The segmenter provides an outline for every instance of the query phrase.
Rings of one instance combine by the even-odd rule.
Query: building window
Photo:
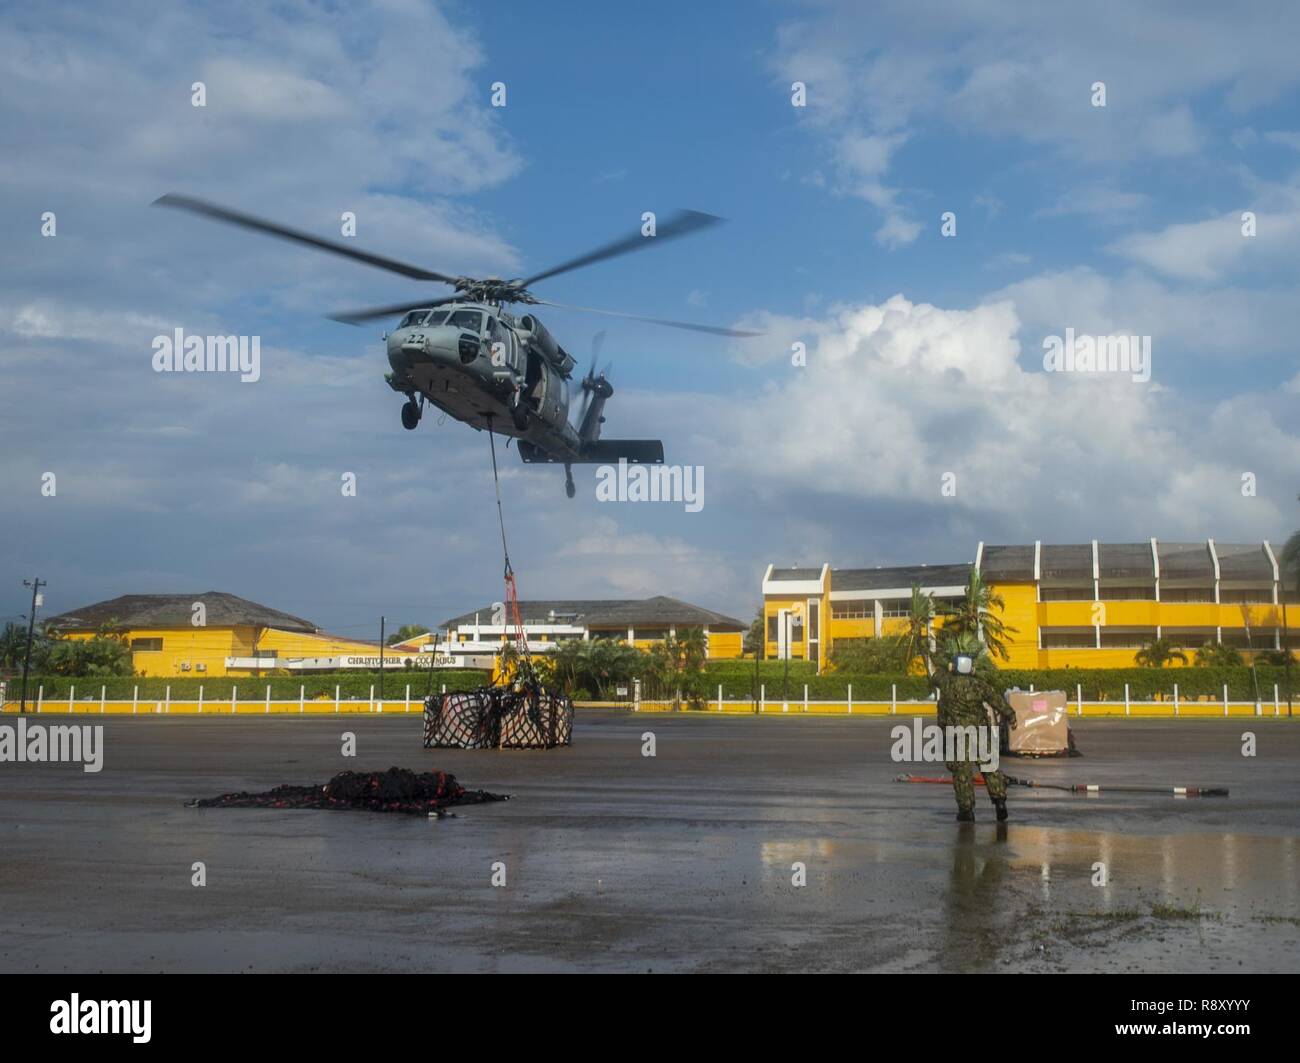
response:
[[[1101,648],[1118,649],[1138,649],[1143,647],[1156,639],[1156,633],[1154,629],[1146,630],[1120,631],[1103,631],[1101,635]]]
[[[767,641],[772,642],[779,642],[779,617],[775,615],[767,617]]]
[[[832,619],[874,619],[874,602],[870,600],[850,600],[848,601],[831,601]]]
[[[910,616],[911,599],[881,599],[883,618],[900,618]]]
[[[1252,628],[1248,636],[1245,629],[1236,629],[1224,628],[1222,632],[1222,641],[1224,645],[1240,649],[1252,649],[1257,650],[1274,648],[1276,639],[1277,629],[1265,628]]]
[[[1056,629],[1042,628],[1041,633],[1041,644],[1043,649],[1091,649],[1096,648],[1096,638],[1094,629],[1089,628],[1069,629]]]
[[[131,640],[130,647],[133,652],[157,652],[163,650],[163,639],[160,637],[156,638],[135,638]]]
[[[1101,586],[1099,594],[1101,600],[1119,601],[1126,600],[1136,600],[1155,601],[1155,589],[1153,585]]]
[[[1094,597],[1094,586],[1091,583],[1065,586],[1040,586],[1040,601],[1092,601]]]
[[[1216,600],[1213,586],[1205,587],[1169,587],[1161,586],[1161,601],[1172,603],[1212,603]]]
[[[1220,601],[1224,603],[1241,603],[1272,604],[1272,586],[1268,588],[1229,589],[1220,587]]]

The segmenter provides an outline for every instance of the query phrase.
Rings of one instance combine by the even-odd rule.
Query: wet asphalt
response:
[[[892,719],[706,717],[579,710],[573,747],[549,751],[424,750],[418,716],[168,718],[40,716],[39,721],[105,727],[104,770],[94,775],[68,764],[0,763],[0,971],[214,971],[1300,971],[1300,723],[1283,720],[1081,720],[1074,724],[1082,759],[1003,763],[1009,773],[1048,781],[1230,787],[1228,799],[1013,789],[1010,823],[997,825],[981,792],[977,824],[957,824],[950,787],[893,782],[899,773],[942,774],[942,765],[899,764],[890,758]],[[512,794],[509,802],[461,807],[443,820],[356,812],[186,808],[191,798],[326,780],[337,771],[391,767],[450,770],[467,786]],[[356,757],[342,756],[344,731],[356,734]],[[1245,732],[1255,734],[1256,756],[1242,756]],[[197,861],[204,866],[206,885],[192,885]]]

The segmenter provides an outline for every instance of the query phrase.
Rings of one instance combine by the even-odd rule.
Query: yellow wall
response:
[[[196,627],[186,626],[164,628],[127,628],[125,636],[129,644],[137,639],[162,639],[162,649],[158,651],[132,650],[133,672],[144,677],[253,675],[259,673],[248,669],[226,669],[227,657],[251,657],[257,651],[275,650],[283,658],[336,656],[344,654],[378,654],[377,646],[334,637],[247,626],[216,626]],[[94,638],[98,631],[68,631],[66,637],[80,639]]]
[[[995,658],[995,662],[1002,667],[1017,668],[1033,668],[1043,666],[1039,664],[1036,586],[1031,584],[1006,584],[991,586],[992,592],[1003,599],[1004,606],[1000,617],[1006,627],[1017,629],[1014,633],[1004,639],[1010,658],[1004,662]]]
[[[711,632],[708,636],[708,658],[712,660],[733,659],[741,657],[743,652],[743,632]]]
[[[836,637],[834,625],[860,622],[836,621],[831,620],[828,579],[825,591],[820,597],[816,595],[773,595],[764,597],[764,614],[765,658],[772,659],[778,655],[778,642],[774,639],[766,639],[769,624],[772,618],[778,618],[780,611],[798,606],[804,619],[803,638],[791,645],[791,658],[795,660],[806,659],[808,632],[808,600],[819,600],[819,670],[825,667],[831,648],[831,638]],[[872,629],[869,625],[865,637],[869,636]]]
[[[1240,603],[1190,603],[1137,600],[1103,600],[1104,611],[1099,613],[1093,601],[1064,601],[1038,602],[1035,583],[1001,583],[990,588],[1004,600],[1002,619],[1007,626],[1017,630],[1006,639],[1009,660],[995,662],[1003,668],[1118,668],[1135,666],[1138,647],[1038,648],[1040,628],[1092,628],[1096,620],[1103,621],[1102,628],[1127,628],[1162,629],[1195,628],[1223,628],[1224,635],[1241,635],[1246,627]],[[871,638],[874,634],[874,618],[831,619],[829,587],[822,601],[821,669],[825,667],[835,640]],[[1284,628],[1283,606],[1250,603],[1250,629],[1257,635],[1267,630],[1271,649],[1271,631]],[[764,602],[764,624],[795,604],[803,605],[805,615],[808,596],[768,595]],[[907,629],[903,618],[884,618],[881,633],[886,637],[898,636]],[[1300,623],[1300,605],[1293,603],[1285,607],[1285,619],[1294,636]],[[770,659],[777,655],[777,641],[768,639],[765,653]],[[805,647],[802,642],[791,647],[794,659],[803,659]],[[1198,645],[1183,645],[1191,664]],[[1247,661],[1252,654],[1243,649]]]

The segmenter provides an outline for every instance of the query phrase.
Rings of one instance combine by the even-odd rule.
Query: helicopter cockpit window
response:
[[[406,314],[399,323],[398,328],[407,328],[422,323],[427,311],[423,310],[416,310]]]
[[[447,324],[478,334],[481,330],[483,321],[482,311],[463,309],[454,312]]]
[[[430,312],[428,317],[424,324],[430,327],[441,325],[446,321],[449,311],[443,310],[436,310]]]

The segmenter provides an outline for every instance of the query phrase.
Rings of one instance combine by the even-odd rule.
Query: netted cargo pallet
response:
[[[503,687],[486,687],[472,691],[440,694],[425,698],[424,721],[424,747],[429,748],[551,748],[571,743],[573,707],[569,698],[538,688],[526,687],[520,691]]]

